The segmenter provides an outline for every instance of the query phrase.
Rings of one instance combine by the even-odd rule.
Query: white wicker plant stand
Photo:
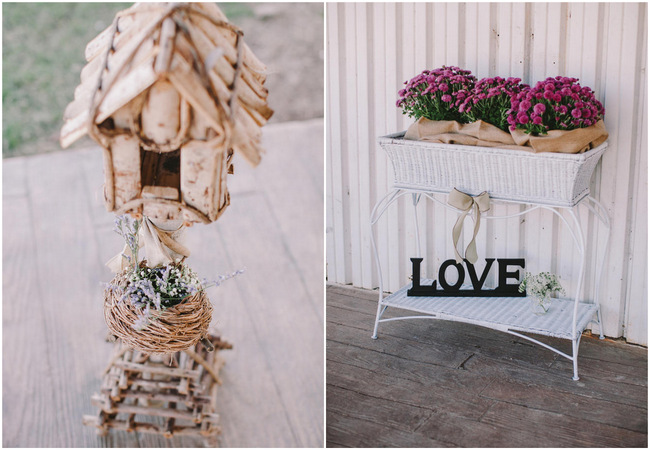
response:
[[[604,247],[608,246],[610,222],[605,208],[589,194],[589,182],[594,169],[608,143],[582,154],[573,155],[554,153],[533,154],[523,151],[429,143],[403,140],[403,132],[380,138],[379,143],[387,153],[393,165],[395,177],[393,187],[374,207],[370,220],[370,233],[379,279],[379,301],[372,339],[376,339],[379,323],[407,319],[439,319],[469,323],[508,333],[533,342],[557,353],[573,362],[573,380],[578,380],[578,350],[582,333],[590,323],[597,323],[603,340],[600,306],[598,302],[599,286],[604,263],[604,255],[598,266],[593,302],[581,301],[580,294],[583,286],[586,261],[586,239],[577,211],[579,207],[586,207],[603,225],[607,231]],[[549,210],[557,216],[570,232],[581,258],[579,276],[574,296],[570,298],[553,299],[548,313],[541,316],[533,314],[528,299],[520,297],[420,297],[406,296],[411,283],[384,297],[382,271],[374,235],[374,226],[390,205],[402,196],[411,195],[415,220],[418,257],[421,253],[419,231],[417,227],[417,205],[423,196],[452,210],[458,211],[434,196],[435,193],[447,193],[454,188],[473,195],[487,190],[493,202],[525,204],[526,209],[516,214],[500,216],[485,213],[481,218],[491,220],[517,217],[539,209]],[[572,355],[568,354],[523,333],[542,335],[572,340]],[[381,318],[388,307],[416,312],[421,314],[387,318]],[[432,280],[423,280],[428,285]]]

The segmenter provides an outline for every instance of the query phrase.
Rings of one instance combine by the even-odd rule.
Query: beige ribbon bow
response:
[[[149,218],[144,216],[138,233],[139,237],[139,248],[146,248],[146,257],[148,266],[153,267],[163,264],[168,264],[185,258],[190,255],[190,251],[176,240],[181,237],[184,228],[183,224],[163,222],[157,225]],[[134,258],[127,244],[123,250],[106,263],[113,273],[117,273],[122,271],[130,264],[123,255]]]
[[[473,237],[465,251],[465,257],[470,263],[474,264],[478,258],[475,240],[477,234],[480,226],[480,218],[481,212],[489,211],[490,205],[490,199],[487,192],[483,192],[475,197],[461,192],[454,188],[449,194],[448,199],[448,204],[464,212],[459,217],[453,228],[452,233],[456,262],[460,264],[463,259],[459,253],[457,247],[459,238],[462,231],[464,220],[474,206],[475,213],[474,218],[475,223]]]

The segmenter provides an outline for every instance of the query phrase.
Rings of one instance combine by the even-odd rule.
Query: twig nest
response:
[[[212,315],[212,306],[207,295],[201,290],[185,298],[178,304],[160,311],[153,312],[152,317],[145,326],[139,326],[138,322],[142,316],[142,312],[128,300],[122,298],[123,294],[118,290],[108,287],[104,292],[104,317],[109,330],[127,345],[139,351],[147,353],[171,353],[185,350],[193,346],[202,338],[208,335],[208,328],[210,324]],[[128,270],[117,275],[110,284],[114,286],[124,286],[128,283],[127,278]]]

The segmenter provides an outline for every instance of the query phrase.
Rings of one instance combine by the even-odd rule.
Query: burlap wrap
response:
[[[453,121],[434,121],[424,118],[420,118],[407,129],[404,139],[440,143],[502,148],[520,150],[536,153],[544,152],[567,153],[581,153],[601,144],[609,137],[602,120],[590,127],[577,129],[568,131],[554,130],[549,131],[547,135],[534,136],[527,134],[521,130],[516,130],[508,133],[486,122],[481,121],[465,124]]]

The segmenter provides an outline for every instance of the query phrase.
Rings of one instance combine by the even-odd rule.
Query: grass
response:
[[[73,99],[75,87],[79,84],[79,75],[85,63],[83,55],[86,44],[110,24],[116,12],[129,7],[131,3],[3,3],[3,158],[59,150],[58,136],[65,107]],[[227,3],[218,5],[230,19],[253,16],[253,12],[247,5],[239,3]]]

